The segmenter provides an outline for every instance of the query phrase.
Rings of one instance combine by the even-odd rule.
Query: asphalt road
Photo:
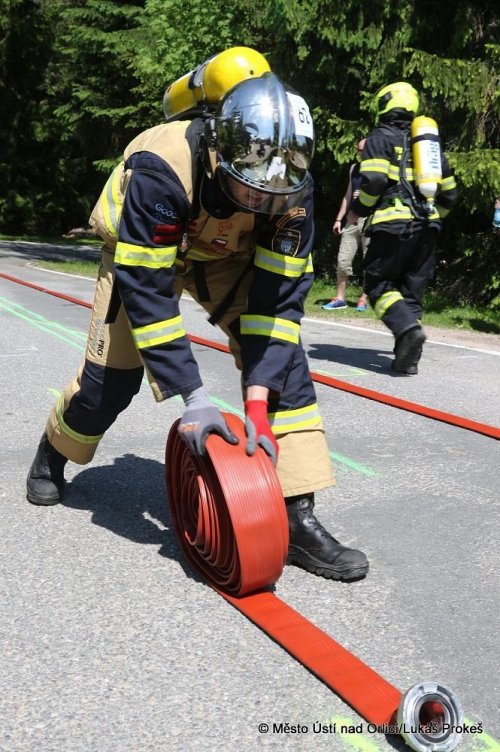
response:
[[[182,409],[178,398],[156,405],[147,385],[106,435],[91,466],[68,466],[68,491],[63,505],[38,509],[25,501],[25,478],[54,397],[74,375],[82,356],[89,310],[0,278],[0,377],[2,401],[0,644],[0,752],[255,752],[259,750],[327,750],[374,752],[405,748],[399,740],[372,733],[353,710],[190,571],[175,539],[163,490],[165,436]],[[498,443],[494,439],[324,386],[316,386],[337,477],[337,487],[317,494],[317,516],[341,541],[365,549],[372,565],[366,580],[348,585],[323,580],[287,565],[276,587],[276,594],[402,690],[423,679],[437,679],[457,692],[469,724],[481,724],[482,733],[464,733],[461,748],[465,752],[500,750],[499,624]],[[492,425],[500,425],[500,352],[489,348],[427,342],[419,377],[398,377],[388,370],[393,341],[383,332],[307,318],[302,333],[312,369],[363,386]],[[93,287],[90,281],[36,269],[32,262],[55,251],[52,247],[0,242],[0,271],[90,302]],[[239,378],[228,355],[194,344],[205,384],[223,409],[240,411]],[[202,337],[225,341],[192,300],[182,302],[187,331]],[[303,733],[272,733],[273,724],[301,725]],[[335,724],[336,732],[314,733],[314,724]],[[271,726],[268,734],[258,733],[263,722]],[[342,724],[358,731],[339,733]]]

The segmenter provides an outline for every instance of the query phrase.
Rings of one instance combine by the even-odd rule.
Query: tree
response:
[[[143,2],[114,2],[106,0],[57,0],[46,5],[47,12],[57,33],[54,51],[47,73],[47,95],[42,105],[42,114],[47,125],[47,137],[52,146],[54,179],[57,183],[64,198],[60,205],[60,224],[71,225],[85,221],[100,190],[103,178],[118,159],[124,146],[137,129],[133,120],[136,109],[136,103],[130,93],[137,81],[130,68],[130,61],[134,54]]]
[[[143,3],[96,0],[11,0],[6,40],[5,67],[6,110],[11,116],[9,132],[11,148],[7,155],[10,174],[8,180],[9,200],[0,205],[0,219],[5,227],[30,232],[58,232],[86,219],[100,189],[99,167],[107,171],[135,129],[129,123],[137,108],[129,93],[136,81],[126,64],[135,49],[134,34]]]
[[[372,101],[376,90],[392,80],[408,80],[420,91],[424,111],[439,122],[442,140],[457,178],[462,198],[441,241],[452,264],[447,279],[452,285],[453,293],[466,301],[492,302],[499,293],[498,279],[492,272],[500,261],[500,250],[490,229],[494,197],[500,193],[499,108],[498,44],[499,16],[492,4],[470,1],[458,4],[450,0],[394,0],[375,0],[369,5],[362,0],[276,0],[268,17],[276,35],[276,44],[273,56],[276,67],[285,70],[289,59],[298,61],[292,72],[292,83],[306,93],[313,106],[317,129],[317,154],[312,168],[318,187],[318,244],[323,251],[319,256],[319,268],[325,268],[331,257],[331,215],[345,188],[347,163],[353,158],[355,141],[368,131],[373,122]],[[473,257],[474,269],[469,268]]]
[[[221,5],[217,0],[192,0],[188,4],[183,0],[147,0],[141,26],[141,40],[138,45],[133,63],[133,69],[139,80],[135,93],[147,117],[162,118],[161,103],[166,88],[184,74],[189,72],[212,56],[231,46],[256,46],[261,52],[265,53],[261,43],[259,21],[263,16],[262,9],[263,3],[257,3],[253,0],[236,0],[231,3]]]
[[[2,146],[0,153],[0,171],[2,176],[0,192],[0,224],[7,231],[35,232],[38,225],[38,205],[42,195],[45,169],[44,155],[39,138],[39,131],[37,126],[39,101],[44,95],[44,72],[50,57],[53,39],[50,27],[39,3],[33,0],[0,0],[0,108],[2,115],[0,122],[0,139]]]
[[[107,173],[134,134],[163,120],[161,105],[166,86],[216,53],[235,44],[253,46],[267,57],[273,70],[306,97],[315,117],[317,144],[312,170],[316,183],[317,269],[320,273],[331,266],[333,238],[330,220],[345,191],[348,166],[355,156],[355,144],[373,125],[372,101],[378,88],[392,80],[409,80],[420,92],[424,110],[439,122],[442,140],[458,179],[462,197],[460,205],[452,214],[440,243],[451,265],[442,281],[451,296],[490,303],[498,294],[497,269],[500,253],[491,231],[493,200],[500,191],[499,160],[499,15],[494,4],[480,0],[371,0],[236,0],[223,6],[213,0],[79,0],[0,0],[0,104],[9,117],[0,124],[4,149],[0,157],[4,177],[0,197],[0,227],[14,231],[58,232],[86,220]]]

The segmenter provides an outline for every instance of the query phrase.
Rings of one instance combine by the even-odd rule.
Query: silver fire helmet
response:
[[[235,85],[221,100],[215,114],[215,128],[219,163],[217,169],[223,189],[232,200],[246,210],[274,214],[284,214],[292,207],[300,206],[308,185],[308,171],[314,151],[314,127],[308,106],[302,97],[283,84],[274,73],[266,73],[261,77],[246,80]]]

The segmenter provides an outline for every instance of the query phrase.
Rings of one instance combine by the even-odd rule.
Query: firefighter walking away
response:
[[[431,117],[417,117],[420,96],[408,82],[397,82],[383,87],[375,96],[376,125],[367,138],[360,168],[362,179],[359,195],[352,206],[348,222],[354,223],[359,216],[369,217],[370,246],[365,258],[364,268],[365,276],[364,289],[377,316],[395,334],[394,359],[391,364],[393,371],[405,375],[416,375],[426,337],[422,327],[423,301],[425,290],[434,277],[436,262],[435,253],[443,219],[457,200],[456,183],[440,143],[437,125]]]

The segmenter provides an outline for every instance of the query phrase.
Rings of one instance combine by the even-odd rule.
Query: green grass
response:
[[[39,260],[33,264],[33,266],[65,273],[93,278],[96,278],[99,265],[99,261],[75,260],[53,261]]]
[[[447,305],[436,291],[429,290],[425,298],[423,323],[432,326],[496,334],[500,334],[500,312],[485,310],[470,306],[455,306]],[[362,313],[356,311],[356,304],[361,292],[361,287],[353,285],[348,286],[346,298],[349,308],[336,311],[323,311],[320,306],[333,296],[334,286],[332,282],[322,279],[316,279],[306,301],[305,312],[307,316],[343,321],[356,321],[377,320],[370,306],[367,311]],[[36,265],[49,269],[95,278],[97,273],[98,262],[79,260],[57,261],[37,261]]]
[[[432,326],[489,333],[500,334],[500,311],[486,310],[471,306],[453,306],[445,303],[440,295],[430,288],[425,295],[423,323]],[[333,283],[320,279],[316,279],[306,302],[306,315],[337,320],[376,320],[376,316],[370,306],[366,312],[356,312],[356,305],[361,293],[361,287],[353,285],[348,285],[346,298],[349,308],[336,311],[323,311],[320,306],[332,298],[334,293],[335,287]]]
[[[38,236],[17,234],[13,236],[0,233],[0,240],[26,242],[59,245],[67,245],[68,247],[72,247],[81,245],[88,246],[94,246],[98,249],[102,244],[102,240],[99,238],[90,237],[86,238],[65,238],[62,236],[57,236],[53,237],[49,236]]]

